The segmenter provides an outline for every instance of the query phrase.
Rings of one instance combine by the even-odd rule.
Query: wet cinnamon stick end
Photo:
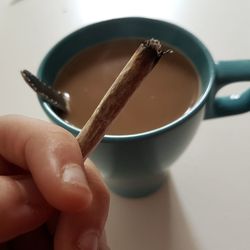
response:
[[[164,48],[158,40],[151,39],[143,42],[137,49],[116,79],[99,104],[90,118],[81,130],[81,131],[77,137],[82,153],[84,159],[86,159],[90,152],[93,150],[103,137],[108,127],[128,101],[130,97],[134,92],[148,73],[153,69],[163,54],[173,52],[172,50]]]

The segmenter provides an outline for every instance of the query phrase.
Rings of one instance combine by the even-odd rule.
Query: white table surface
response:
[[[185,153],[169,170],[169,177],[165,186],[155,194],[143,199],[125,199],[112,193],[110,213],[107,224],[107,233],[111,249],[116,250],[250,250],[250,114],[246,114],[211,120],[203,122],[195,138]],[[127,16],[142,16],[162,19],[173,22],[188,29],[200,38],[207,46],[216,60],[229,59],[250,59],[250,0],[231,1],[227,0],[190,0],[142,1],[121,1],[47,0],[0,0],[0,114],[16,113],[48,120],[39,105],[35,95],[24,83],[20,76],[19,71],[25,67],[35,73],[39,64],[46,52],[62,37],[86,24],[105,19]],[[250,86],[250,82],[236,84],[225,89],[224,93],[238,93]]]

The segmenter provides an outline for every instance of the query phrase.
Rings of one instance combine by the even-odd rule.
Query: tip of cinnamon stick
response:
[[[167,53],[171,53],[175,52],[171,49],[170,49],[163,45],[162,44],[159,40],[152,38],[151,39],[145,40],[143,43],[144,46],[147,47],[151,48],[156,51],[159,57],[160,57],[165,54]]]

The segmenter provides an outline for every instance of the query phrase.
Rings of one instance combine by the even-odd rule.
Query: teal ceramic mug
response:
[[[218,90],[225,85],[232,82],[250,80],[250,60],[232,61],[223,61],[215,63],[207,48],[191,33],[173,24],[163,21],[144,18],[131,17],[104,21],[81,28],[63,39],[51,49],[42,62],[39,68],[38,75],[44,82],[52,84],[61,68],[74,56],[83,49],[105,41],[119,38],[156,38],[165,42],[191,60],[201,79],[201,94],[196,103],[188,112],[176,120],[160,128],[140,134],[116,136],[106,135],[91,156],[103,174],[108,186],[115,192],[124,196],[137,197],[147,195],[157,190],[165,180],[165,169],[173,163],[182,153],[188,145],[196,132],[200,122],[204,119],[213,118],[242,113],[250,111],[250,88],[239,96],[215,97]],[[75,135],[81,130],[67,123],[59,117],[47,103],[39,99],[42,107],[51,120],[55,123],[63,127]]]

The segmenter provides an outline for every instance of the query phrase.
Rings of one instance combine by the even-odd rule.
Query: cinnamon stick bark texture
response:
[[[128,101],[130,97],[140,84],[144,78],[155,66],[163,54],[172,52],[172,50],[164,48],[158,40],[150,39],[142,43],[135,52],[130,59],[109,89],[99,104],[90,118],[81,130],[77,137],[82,153],[84,159],[86,159],[90,152],[93,150],[103,137],[108,127]]]

